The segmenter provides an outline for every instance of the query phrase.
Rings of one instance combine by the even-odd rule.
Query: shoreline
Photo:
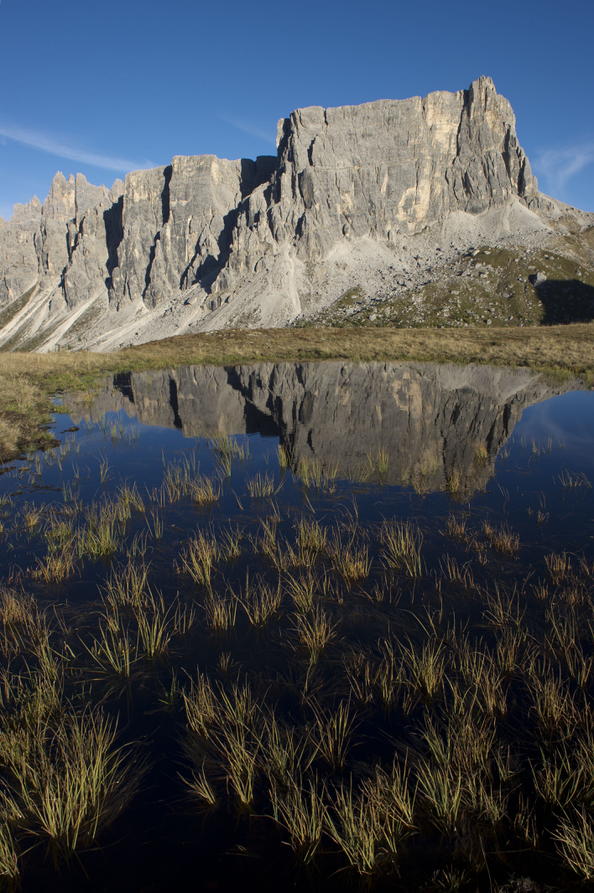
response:
[[[291,362],[325,360],[451,363],[527,367],[539,373],[560,378],[574,377],[583,381],[586,386],[594,386],[594,322],[545,327],[437,329],[353,328],[303,328],[228,330],[172,337],[107,353],[84,351],[48,353],[0,352],[0,462],[12,458],[26,450],[50,445],[52,439],[45,429],[51,420],[52,395],[68,390],[91,390],[99,378],[107,374],[192,365],[235,365],[253,362]]]

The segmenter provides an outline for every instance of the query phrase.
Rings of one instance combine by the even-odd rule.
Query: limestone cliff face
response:
[[[270,184],[256,191],[245,201],[235,229],[229,266],[220,279],[220,287],[229,286],[234,274],[254,273],[267,248],[273,252],[286,243],[294,244],[298,258],[315,259],[323,256],[344,237],[392,241],[399,233],[416,233],[446,218],[454,210],[478,214],[513,197],[525,198],[538,192],[528,161],[516,139],[514,114],[507,100],[498,95],[490,78],[482,78],[458,93],[435,92],[422,99],[386,100],[332,109],[314,107],[298,110],[279,124],[278,164]]]
[[[547,218],[561,214],[557,205],[540,197],[527,159],[517,141],[513,111],[488,78],[479,78],[467,90],[329,109],[315,107],[298,110],[279,123],[277,156],[235,161],[208,156],[176,157],[165,167],[133,172],[109,189],[90,185],[82,175],[67,179],[57,174],[45,202],[16,207],[11,222],[0,221],[0,306],[14,304],[14,315],[0,333],[0,342],[51,349],[57,345],[108,348],[180,332],[205,330],[229,326],[282,325],[337,298],[343,290],[364,280],[374,287],[380,277],[396,280],[408,264],[424,267],[435,244],[454,251],[476,241],[547,229]]]
[[[78,174],[67,179],[59,171],[53,179],[48,196],[42,205],[36,197],[28,205],[16,205],[12,219],[8,223],[0,222],[0,304],[7,303],[35,286],[59,287],[64,285],[63,279],[68,272],[73,280],[76,274],[70,270],[78,265],[76,250],[84,230],[90,230],[98,207],[108,208],[114,199],[107,187],[90,185],[84,175]],[[64,286],[64,295],[75,302],[79,294]],[[99,262],[96,276],[101,274],[101,263]],[[105,238],[102,232],[98,238]]]
[[[228,368],[201,366],[116,376],[96,396],[92,404],[81,407],[80,414],[99,422],[106,412],[121,410],[147,424],[181,429],[186,436],[212,438],[217,436],[259,432],[278,436],[293,469],[298,475],[303,463],[317,463],[326,474],[350,480],[372,480],[377,477],[373,464],[381,452],[388,460],[388,470],[380,477],[383,482],[410,486],[425,492],[450,489],[466,496],[485,486],[493,473],[495,458],[527,406],[560,393],[530,371],[474,366],[325,362],[242,365]]]
[[[109,291],[110,300],[117,308],[125,301],[142,301],[151,308],[198,282],[208,286],[216,275],[228,242],[231,222],[242,199],[270,174],[275,159],[230,161],[210,156],[184,157],[175,157],[169,166],[152,170],[134,172],[126,178],[121,206],[119,242],[113,245],[115,266],[110,272]]]

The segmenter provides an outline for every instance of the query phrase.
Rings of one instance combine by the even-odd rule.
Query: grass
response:
[[[298,860],[306,866],[311,863],[319,847],[325,826],[326,808],[323,798],[323,789],[317,778],[290,780],[289,785],[282,786],[277,782],[271,783],[270,796],[273,816],[276,822],[283,827],[289,837],[289,843]]]
[[[421,553],[423,538],[421,531],[413,524],[409,522],[402,522],[398,523],[384,522],[380,530],[379,536],[384,548],[382,557],[387,567],[401,571],[411,577],[421,576],[423,567]]]
[[[325,611],[315,605],[308,613],[299,613],[295,617],[297,637],[300,643],[308,652],[310,665],[317,663],[322,652],[336,636],[336,625]]]
[[[527,366],[541,372],[584,378],[588,382],[594,381],[594,324],[573,324],[564,326],[509,328],[467,328],[453,332],[444,329],[362,328],[318,328],[230,331],[180,336],[125,349],[111,354],[84,352],[62,352],[50,354],[0,353],[0,458],[13,455],[16,451],[47,443],[48,437],[42,427],[48,423],[51,409],[50,395],[63,390],[89,390],[105,374],[205,363],[225,365],[257,361],[292,361],[338,359],[357,361],[423,361]]]
[[[212,446],[216,455],[218,465],[225,476],[230,476],[234,459],[241,461],[247,459],[249,454],[247,446],[241,444],[229,436],[220,436],[212,441]]]
[[[190,540],[180,554],[179,569],[186,573],[200,586],[210,587],[212,574],[220,551],[218,541],[210,534],[200,531]]]
[[[328,766],[335,770],[341,770],[345,767],[351,744],[351,740],[356,724],[356,715],[349,701],[341,700],[337,706],[331,709],[324,709],[318,704],[313,701],[312,706],[314,721],[310,734],[315,754],[320,756]]]
[[[47,726],[33,725],[26,741],[27,754],[6,747],[6,738],[3,743],[2,756],[8,770],[3,800],[9,815],[18,816],[18,824],[41,842],[45,842],[54,860],[69,859],[77,850],[93,845],[102,831],[115,821],[137,791],[143,770],[130,748],[117,745],[117,732],[114,722],[98,712],[88,710],[80,714],[65,713]]]
[[[583,807],[582,809],[575,809],[563,817],[553,835],[559,851],[565,861],[572,871],[586,882],[594,880],[594,822]]]
[[[484,521],[482,528],[483,533],[492,548],[502,553],[510,555],[516,555],[520,547],[520,539],[518,535],[505,525],[498,527],[494,527],[490,522]]]
[[[196,454],[163,467],[166,486],[149,492],[117,480],[117,467],[108,470],[108,491],[89,504],[17,493],[2,502],[6,573],[0,589],[0,887],[34,889],[37,872],[70,886],[79,865],[90,877],[98,855],[110,881],[150,824],[175,822],[176,843],[155,852],[167,871],[182,850],[195,873],[224,872],[243,853],[245,870],[258,879],[261,864],[283,883],[359,889],[488,889],[492,879],[504,889],[515,875],[565,890],[592,882],[593,724],[591,702],[593,674],[591,589],[594,571],[591,554],[560,534],[530,526],[526,546],[507,525],[506,509],[487,523],[469,505],[450,514],[445,496],[442,518],[427,510],[412,521],[369,522],[355,500],[345,505],[325,492],[295,501],[239,506],[232,519],[221,504],[212,521],[190,503],[190,486],[200,478]],[[144,778],[138,738],[155,763],[136,809],[132,804]],[[30,462],[34,486],[43,484],[43,469]],[[196,840],[221,842],[209,853]],[[97,464],[91,486],[96,485],[103,472]],[[489,564],[480,564],[477,541]],[[19,488],[30,479],[14,476]]]
[[[279,487],[275,482],[273,475],[266,473],[257,473],[251,478],[247,479],[246,485],[249,496],[253,498],[270,498],[278,492]]]
[[[282,597],[280,586],[273,587],[261,579],[257,579],[253,584],[247,573],[245,585],[241,593],[237,597],[251,625],[259,629],[267,625],[279,610],[281,605]]]

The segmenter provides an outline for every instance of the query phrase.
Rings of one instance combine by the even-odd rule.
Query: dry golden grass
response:
[[[183,335],[104,354],[83,351],[40,354],[20,352],[0,354],[0,435],[8,431],[8,438],[0,437],[0,457],[9,455],[16,449],[43,442],[41,426],[47,421],[50,408],[48,395],[66,389],[88,389],[101,374],[193,364],[226,364],[256,361],[284,361],[338,359],[369,361],[403,360],[528,366],[539,371],[582,377],[590,382],[594,381],[594,324],[574,324],[550,327],[438,329],[352,328],[328,328],[231,330],[193,335]]]

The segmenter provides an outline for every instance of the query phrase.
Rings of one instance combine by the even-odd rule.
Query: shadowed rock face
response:
[[[118,375],[97,396],[91,407],[80,412],[97,422],[108,411],[122,410],[146,424],[180,428],[187,437],[207,437],[258,432],[278,436],[289,458],[290,466],[299,473],[300,465],[314,463],[326,474],[352,480],[381,480],[387,483],[410,485],[423,492],[450,489],[466,496],[485,485],[491,476],[497,453],[510,435],[525,407],[560,393],[529,371],[473,366],[422,364],[332,363],[275,364],[228,367],[193,366],[174,370]],[[379,455],[387,457],[387,470],[380,476],[377,469]]]

